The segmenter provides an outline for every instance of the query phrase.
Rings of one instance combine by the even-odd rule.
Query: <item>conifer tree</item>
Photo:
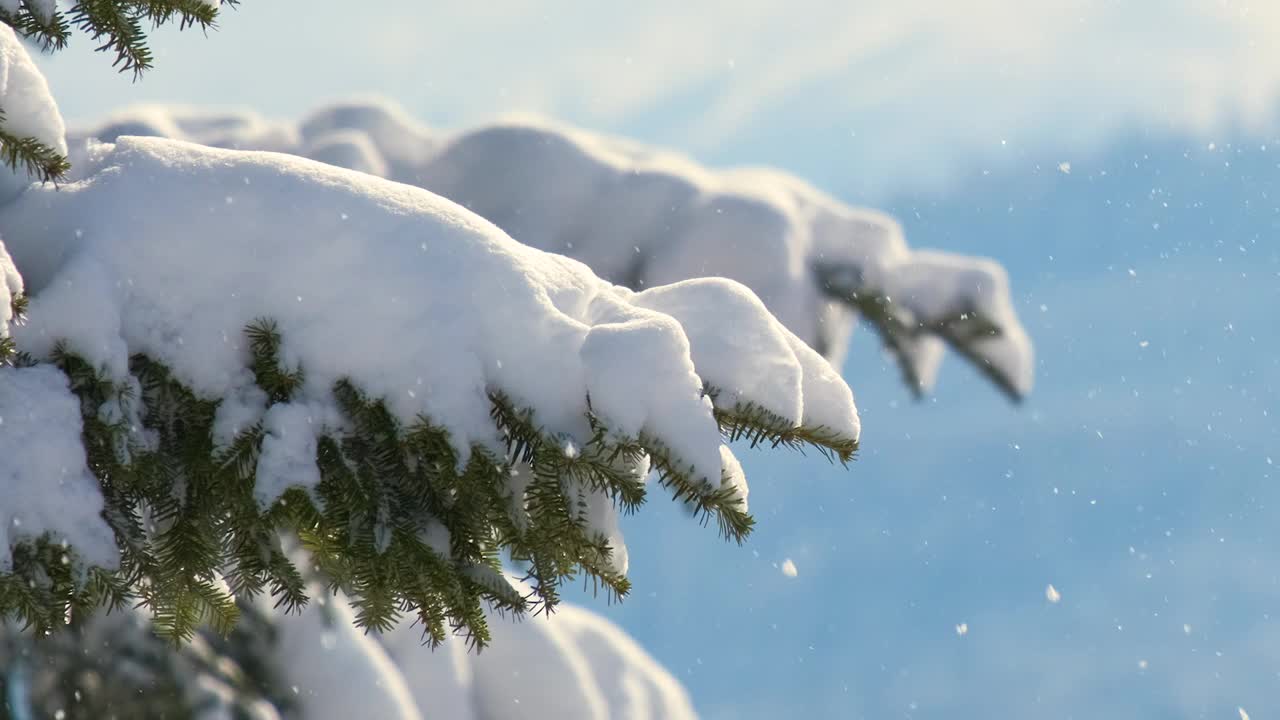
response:
[[[631,590],[617,545],[593,518],[599,498],[622,513],[636,512],[656,485],[727,539],[741,543],[753,529],[739,467],[726,461],[719,477],[709,477],[659,433],[623,429],[587,398],[578,436],[550,429],[543,415],[497,385],[486,387],[484,410],[501,445],[456,442],[446,418],[398,416],[388,397],[372,392],[356,377],[338,379],[325,390],[341,418],[318,438],[312,459],[319,479],[312,489],[291,486],[264,499],[262,464],[273,431],[263,415],[220,443],[218,413],[232,398],[204,395],[159,356],[134,351],[123,376],[110,373],[82,347],[66,342],[34,354],[0,335],[0,385],[57,369],[78,405],[85,463],[102,493],[102,516],[113,537],[119,563],[111,569],[83,562],[83,550],[51,535],[14,536],[8,567],[0,566],[0,666],[8,690],[2,706],[11,718],[39,712],[67,717],[132,716],[196,717],[210,707],[237,717],[266,717],[290,707],[261,646],[271,643],[270,613],[298,612],[321,597],[347,596],[360,629],[385,633],[412,617],[431,647],[459,635],[475,650],[490,642],[490,612],[505,617],[555,609],[564,584],[582,579],[615,598]],[[204,0],[77,0],[62,11],[46,0],[0,1],[0,20],[46,51],[61,49],[80,32],[136,77],[152,66],[145,25],[213,28],[219,7]],[[813,448],[835,462],[849,463],[859,446],[856,430],[784,415],[733,387],[704,381],[699,389],[724,440],[771,448]],[[289,333],[267,314],[242,327],[246,371],[267,412],[301,403],[311,367],[288,352]],[[824,282],[828,292],[872,319],[887,341],[928,332],[962,346],[999,331],[966,314],[928,326],[866,303],[834,274]],[[8,167],[40,181],[58,180],[68,170],[67,159],[47,143],[8,130],[0,114],[0,150]],[[26,295],[12,293],[6,317],[19,322],[29,307]],[[504,560],[526,573],[522,584],[504,577]],[[109,658],[85,649],[113,647]]]
[[[15,617],[13,610],[15,578],[6,574],[0,588],[0,719],[27,720],[38,717],[80,719],[200,716],[205,710],[265,720],[291,708],[291,698],[270,682],[274,676],[262,644],[272,642],[273,630],[260,611],[247,605],[236,628],[226,635],[203,629],[195,641],[175,646],[156,633],[150,617],[117,604],[115,613],[98,612],[66,617],[61,632],[40,632],[27,618]],[[207,30],[215,26],[220,3],[201,0],[77,0],[64,10],[48,0],[11,0],[0,4],[0,20],[46,53],[67,47],[76,30],[114,57],[113,66],[138,78],[153,65],[144,25],[155,27],[170,23]],[[0,158],[11,171],[41,182],[61,180],[70,168],[69,160],[51,145],[7,127],[4,107],[0,103]],[[19,354],[11,339],[0,334],[0,366],[35,362]],[[21,319],[27,299],[19,293],[11,298],[11,316]],[[225,0],[221,5],[235,5],[239,0]]]
[[[490,639],[482,606],[518,614],[558,604],[561,584],[583,576],[612,596],[623,596],[631,588],[608,539],[591,525],[587,506],[592,496],[603,496],[623,512],[632,512],[645,501],[644,477],[652,470],[660,485],[704,523],[713,520],[723,538],[741,542],[754,525],[733,477],[705,478],[658,434],[620,432],[589,409],[586,436],[570,440],[546,430],[535,412],[493,387],[488,398],[492,426],[507,444],[501,455],[485,444],[472,444],[465,459],[439,420],[425,416],[407,424],[352,380],[339,380],[329,389],[342,414],[343,432],[320,437],[315,458],[321,480],[313,495],[291,488],[262,511],[256,477],[267,429],[255,423],[224,447],[214,442],[214,419],[222,399],[201,396],[152,356],[134,354],[124,383],[69,346],[57,345],[47,357],[27,355],[5,337],[4,362],[14,368],[55,367],[65,375],[80,405],[86,463],[102,488],[105,518],[119,548],[119,569],[80,568],[76,550],[45,536],[14,541],[11,568],[0,574],[0,612],[41,634],[60,631],[103,606],[117,610],[137,604],[151,612],[154,629],[164,638],[188,642],[203,625],[229,634],[242,614],[238,602],[267,594],[285,611],[298,610],[310,600],[302,568],[281,546],[282,535],[300,540],[325,589],[350,595],[360,627],[384,631],[407,613],[417,616],[431,645],[459,632],[480,648]],[[65,13],[28,0],[4,7],[2,20],[49,51],[65,46],[73,28],[84,32],[124,70],[139,74],[152,64],[142,23],[211,27],[217,8],[198,0],[75,2]],[[768,446],[812,446],[841,463],[853,459],[857,437],[824,426],[802,426],[750,401],[717,402],[714,416],[726,439]],[[280,331],[268,316],[245,328],[251,372],[268,407],[289,403],[303,384],[307,367],[285,362]],[[47,148],[22,141],[5,145],[14,166],[28,168],[36,179],[57,178],[66,163]],[[526,569],[531,592],[517,593],[500,573],[502,554]],[[509,497],[510,477],[527,474],[523,499]],[[9,313],[20,321],[27,299],[15,293]],[[714,401],[721,392],[709,384],[702,391]]]

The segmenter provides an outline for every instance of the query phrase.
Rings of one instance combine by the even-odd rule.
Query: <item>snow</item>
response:
[[[1061,593],[1052,584],[1046,585],[1045,594],[1046,600],[1051,603],[1057,604],[1061,599]]]
[[[990,260],[966,257],[935,251],[918,251],[913,254],[913,260],[897,269],[883,286],[896,303],[908,310],[921,322],[937,321],[958,312],[978,313],[1005,330],[999,335],[979,341],[977,345],[986,361],[1010,378],[1016,388],[1024,394],[1030,391],[1033,380],[1032,350],[1029,338],[1018,323],[1011,301],[1007,274],[999,264]]]
[[[52,541],[70,543],[84,564],[113,569],[119,561],[114,535],[100,515],[104,505],[97,480],[88,470],[82,449],[80,403],[70,391],[66,377],[52,365],[27,368],[0,367],[0,476],[0,533],[0,572],[11,569],[11,545],[18,541],[35,539],[48,532]]]
[[[375,636],[397,669],[422,716],[427,719],[442,718],[469,720],[475,716],[473,693],[474,682],[471,656],[463,641],[450,636],[443,645],[433,650],[423,645],[421,626],[406,620],[387,633]],[[511,622],[508,618],[496,622]]]
[[[324,135],[307,145],[304,156],[322,162],[378,176],[386,177],[391,173],[389,167],[381,154],[366,134],[357,131],[339,130]]]
[[[796,424],[800,423],[803,413],[802,368],[788,339],[786,329],[779,323],[763,324],[750,322],[751,318],[767,313],[763,303],[744,286],[721,278],[705,278],[654,288],[639,294],[636,299],[638,305],[667,314],[681,323],[693,344],[698,348],[693,354],[694,365],[703,378],[722,391],[716,402],[729,409],[750,398],[762,407]],[[708,303],[718,303],[718,312],[713,315],[705,312]],[[722,324],[732,327],[742,327],[742,332],[724,333]]]
[[[47,23],[53,16],[57,9],[57,0],[25,0],[25,4],[29,7],[34,15],[40,20]]]
[[[22,294],[24,286],[22,278],[8,253],[4,243],[0,239],[0,339],[8,337],[11,325],[14,321],[12,302],[15,296]]]
[[[297,132],[302,141],[300,155],[322,160],[323,148],[343,138],[353,135],[364,137],[371,152],[370,157],[377,157],[376,164],[385,168],[384,173],[374,173],[413,184],[414,170],[422,164],[435,148],[435,141],[430,130],[415,121],[397,106],[382,102],[354,100],[332,104],[310,115],[298,124]]]
[[[315,463],[317,448],[317,431],[324,427],[339,427],[341,418],[325,403],[292,402],[273,405],[262,417],[264,434],[258,463],[254,490],[256,499],[265,508],[292,486],[299,485],[308,488],[315,488],[320,482],[319,470]]]
[[[407,620],[385,634],[364,635],[349,629],[351,611],[342,594],[328,597],[324,607],[311,606],[299,617],[280,617],[276,623],[281,641],[275,657],[296,689],[306,716],[323,720],[361,716],[413,719],[504,720],[551,717],[569,720],[691,720],[696,716],[686,692],[679,682],[618,627],[588,610],[562,603],[553,615],[530,616],[520,622],[489,615],[494,642],[481,653],[468,652],[461,638],[451,636],[436,650],[423,646],[419,626]],[[352,703],[369,702],[360,708]]]
[[[1012,308],[1007,281],[990,261],[911,250],[898,223],[886,214],[846,205],[787,173],[757,168],[710,170],[680,155],[534,118],[515,117],[451,133],[433,132],[387,102],[361,99],[322,108],[297,124],[271,123],[252,113],[224,113],[215,133],[197,126],[198,111],[150,106],[130,110],[79,136],[110,140],[124,132],[160,135],[219,146],[281,150],[424,187],[472,209],[523,243],[583,260],[600,277],[638,290],[698,277],[723,276],[745,284],[791,332],[839,366],[856,318],[850,309],[826,297],[814,269],[837,270],[865,291],[907,300],[905,322],[928,323],[964,308],[993,312],[1005,335],[982,342],[982,358],[1010,375],[1018,392],[1029,392],[1034,365],[1031,348]],[[924,335],[904,340],[906,356],[925,389],[932,387],[945,347],[936,337]]]
[[[297,616],[283,616],[278,621],[272,664],[280,670],[283,684],[296,690],[298,702],[306,709],[306,717],[322,720],[346,720],[350,718],[365,717],[392,720],[419,720],[420,716],[406,682],[384,650],[373,637],[365,634],[356,627],[354,612],[341,596],[327,596],[316,587],[315,599]],[[269,612],[269,599],[263,602]]]
[[[721,446],[721,460],[724,471],[724,478],[721,484],[734,488],[741,501],[741,508],[744,512],[749,510],[748,498],[749,494],[749,489],[744,472],[741,465],[728,446]]]
[[[535,619],[516,623],[508,621],[491,623],[492,644],[473,658],[476,714],[487,719],[500,720],[533,717],[555,717],[564,720],[590,720],[607,717],[607,702],[600,688],[592,679],[590,660],[576,649],[569,638],[558,632],[551,622],[539,622]]]
[[[614,571],[625,576],[629,569],[629,552],[621,530],[618,511],[608,494],[599,491],[585,493],[586,503],[584,510],[590,529],[603,537],[608,541],[611,552],[608,563]]]
[[[819,418],[838,433],[856,438],[859,427],[851,393],[830,367],[791,336],[744,287],[727,281],[697,280],[638,294],[600,280],[579,262],[521,245],[479,216],[421,189],[287,155],[214,149],[164,139],[125,137],[113,145],[93,145],[84,153],[84,179],[58,187],[35,186],[0,212],[8,246],[32,293],[28,323],[14,333],[22,347],[40,357],[60,339],[120,380],[126,378],[128,356],[141,352],[161,361],[201,396],[230,399],[217,421],[223,439],[260,418],[269,430],[261,461],[260,499],[268,501],[288,483],[314,484],[314,438],[338,423],[328,391],[336,380],[350,376],[407,424],[422,413],[446,427],[464,459],[472,442],[498,447],[486,393],[495,387],[536,412],[535,419],[550,433],[585,439],[587,403],[621,433],[652,435],[714,488],[722,479],[721,443],[710,402],[701,392],[706,380],[721,384],[739,399],[784,410],[787,418]],[[273,408],[264,419],[248,373],[243,327],[262,316],[280,323],[283,362],[305,367],[307,380],[295,402]],[[769,340],[755,347],[738,346],[730,335]]]
[[[586,658],[591,680],[598,689],[609,712],[600,718],[617,718],[629,720],[692,720],[695,714],[686,691],[674,677],[622,630],[602,617],[581,607],[566,604],[559,607],[554,615],[545,622],[566,639],[568,643]],[[551,711],[531,715],[535,717],[556,717]]]
[[[38,19],[46,23],[50,20],[57,9],[57,0],[0,0],[0,9],[10,15],[15,17],[19,12],[24,3]]]
[[[63,120],[46,82],[18,37],[8,25],[0,23],[0,109],[4,111],[3,129],[19,137],[31,137],[65,155],[68,151]],[[16,171],[0,166],[0,206],[16,196],[32,182],[24,167]]]

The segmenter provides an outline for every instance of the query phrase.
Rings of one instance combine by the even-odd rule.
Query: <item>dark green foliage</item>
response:
[[[61,50],[69,43],[73,29],[84,33],[96,45],[95,49],[115,55],[112,65],[122,72],[132,72],[136,78],[152,67],[153,55],[147,43],[148,26],[152,29],[176,22],[181,30],[194,26],[206,31],[215,26],[219,9],[199,0],[73,0],[65,11],[55,11],[51,17],[43,17],[24,1],[15,14],[0,9],[0,21],[12,27],[19,36],[35,43],[46,52]],[[3,108],[0,108],[0,161],[15,172],[21,170],[43,182],[60,179],[70,168],[68,160],[52,148],[30,137],[21,137],[5,129]],[[223,0],[222,6],[235,6],[239,0]]]
[[[832,298],[844,303],[857,312],[877,332],[885,347],[897,361],[905,382],[918,399],[923,393],[924,383],[909,357],[907,343],[924,336],[941,338],[949,347],[967,360],[1013,402],[1021,402],[1022,394],[1011,378],[1002,373],[982,353],[981,340],[1001,335],[1002,329],[972,308],[961,308],[946,317],[924,321],[914,319],[882,292],[861,286],[857,273],[841,267],[819,266],[814,269],[820,286]]]
[[[35,364],[35,360],[25,353],[18,351],[16,344],[11,337],[0,337],[0,367],[11,366],[22,367]],[[28,303],[27,297],[20,292],[12,296],[10,302],[12,315],[11,322],[18,325],[23,322]]]
[[[33,138],[16,136],[4,128],[4,112],[0,108],[0,162],[14,171],[21,170],[43,182],[57,179],[63,176],[70,168],[68,160],[54,149]]]
[[[24,1],[15,15],[0,9],[0,21],[12,27],[18,35],[37,44],[46,52],[60,50],[66,47],[69,39],[71,27],[63,13],[55,12],[51,18],[41,17],[39,13],[33,12],[29,4]]]
[[[98,45],[95,50],[114,53],[113,66],[124,72],[132,71],[135,77],[152,67],[153,56],[146,42],[147,24],[153,29],[176,21],[181,29],[197,27],[204,31],[215,26],[219,9],[198,0],[74,0],[66,11],[56,11],[51,18],[43,18],[24,2],[15,15],[0,10],[0,21],[11,26],[19,35],[38,44],[45,51],[61,50],[68,45],[73,28],[85,34]],[[239,0],[223,0],[222,5],[236,6]]]
[[[856,440],[846,438],[826,427],[795,426],[784,418],[754,404],[742,404],[730,409],[723,409],[717,403],[715,413],[717,421],[729,441],[746,440],[753,446],[768,445],[773,448],[782,446],[801,451],[807,446],[816,448],[830,460],[837,460],[846,465],[855,457],[858,445]],[[714,401],[720,393],[714,388],[708,388],[707,393]]]
[[[215,446],[213,428],[219,401],[197,396],[164,366],[142,355],[132,357],[128,383],[112,382],[67,347],[58,347],[48,360],[64,371],[81,403],[86,463],[100,482],[105,501],[104,517],[115,534],[121,557],[119,571],[78,573],[73,550],[39,539],[16,546],[13,572],[0,575],[0,613],[47,633],[101,604],[118,608],[133,602],[149,609],[156,632],[175,641],[192,639],[205,626],[222,635],[234,630],[245,602],[266,592],[283,611],[296,611],[308,602],[308,582],[348,594],[360,626],[382,632],[409,615],[421,623],[425,641],[435,645],[457,632],[478,648],[490,639],[484,608],[515,614],[555,607],[561,584],[580,578],[616,598],[628,593],[629,581],[613,567],[608,539],[589,524],[588,502],[603,495],[623,513],[635,511],[645,500],[644,474],[650,462],[660,485],[704,522],[714,517],[723,536],[741,542],[754,524],[734,489],[718,477],[711,487],[655,437],[620,437],[586,407],[590,438],[571,438],[549,434],[531,412],[496,388],[489,395],[492,422],[505,447],[473,445],[464,461],[444,429],[425,416],[405,425],[379,400],[345,379],[330,388],[343,422],[320,430],[315,460],[320,482],[313,488],[291,487],[265,508],[255,493],[259,458],[267,432],[261,423],[243,430],[225,447]],[[778,446],[811,445],[844,462],[852,458],[856,443],[822,428],[799,428],[750,405],[715,411],[726,438]],[[304,384],[304,371],[281,366],[281,338],[273,322],[260,320],[248,328],[248,364],[269,406],[290,402]],[[530,593],[519,592],[502,575],[502,554],[526,570]],[[281,538],[296,538],[304,552],[286,551]]]

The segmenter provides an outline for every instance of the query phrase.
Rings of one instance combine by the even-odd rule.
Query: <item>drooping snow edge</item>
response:
[[[583,264],[517,244],[491,224],[426,191],[283,155],[226,151],[155,139],[127,138],[99,150],[92,178],[57,188],[36,187],[2,214],[12,254],[33,292],[28,328],[15,334],[24,347],[41,356],[60,340],[123,379],[130,354],[141,352],[170,367],[179,379],[207,398],[243,398],[249,385],[239,333],[257,318],[268,317],[280,325],[287,362],[307,361],[306,397],[318,403],[336,380],[351,377],[374,397],[384,397],[404,423],[424,414],[447,428],[464,460],[472,443],[492,444],[486,396],[495,387],[535,412],[547,432],[583,438],[584,401],[617,432],[632,437],[646,431],[664,442],[701,477],[720,479],[719,434],[703,389],[720,387],[797,425],[815,422],[856,442],[859,428],[852,394],[828,365],[805,348],[742,286],[724,280],[695,280],[638,294],[599,281]],[[747,348],[722,342],[745,332],[761,341]],[[393,337],[403,350],[394,354],[374,350]]]
[[[74,557],[85,564],[112,570],[120,558],[113,533],[101,516],[105,504],[96,477],[88,470],[81,438],[80,401],[69,391],[67,377],[51,366],[17,368],[0,366],[0,465],[0,496],[6,499],[0,506],[0,573],[12,570],[11,545],[19,541],[45,537],[53,542],[75,550]]]
[[[0,22],[0,110],[3,114],[0,125],[5,131],[19,138],[32,138],[65,157],[68,153],[65,124],[45,79],[12,28]],[[10,201],[34,181],[23,166],[13,169],[0,165],[0,205]],[[36,3],[31,6],[39,9],[42,4]]]
[[[914,250],[907,246],[900,224],[884,213],[849,206],[787,173],[763,168],[712,170],[680,155],[537,118],[513,117],[453,132],[438,132],[414,122],[396,105],[377,99],[349,101],[320,108],[297,123],[267,121],[251,112],[215,112],[158,106],[128,109],[79,135],[110,140],[122,134],[159,135],[227,147],[285,151],[428,188],[478,212],[524,243],[581,259],[599,276],[639,289],[702,276],[727,276],[750,287],[781,322],[835,365],[841,365],[856,317],[866,319],[897,358],[909,387],[918,395],[931,390],[948,344],[1015,401],[1030,393],[1034,367],[1031,345],[1014,309],[1003,269],[986,259]],[[965,314],[997,332],[978,335],[954,323]]]
[[[113,399],[95,410],[129,447],[152,452],[174,428],[147,426],[149,388],[157,382],[178,382],[178,395],[218,401],[211,428],[220,467],[248,468],[261,512],[274,511],[281,496],[299,487],[317,500],[324,468],[316,466],[324,442],[340,454],[344,436],[407,431],[406,444],[425,433],[450,446],[456,471],[497,480],[508,494],[491,499],[515,514],[560,511],[507,500],[525,487],[500,467],[518,445],[536,465],[588,484],[555,486],[557,492],[584,492],[589,499],[581,523],[604,542],[598,556],[574,550],[566,557],[623,591],[627,554],[613,516],[614,504],[642,492],[643,468],[655,468],[660,482],[699,512],[715,515],[724,534],[740,539],[751,529],[741,468],[722,448],[724,419],[767,436],[802,433],[810,422],[821,423],[824,442],[844,458],[856,447],[859,424],[851,392],[831,367],[779,323],[747,288],[726,280],[703,278],[637,294],[600,280],[579,262],[521,245],[481,218],[424,190],[286,155],[219,150],[168,140],[124,138],[113,145],[94,146],[84,166],[88,177],[56,189],[34,186],[0,212],[12,254],[31,294],[28,323],[14,333],[21,346],[38,358],[68,355],[111,387],[136,389],[132,403]],[[457,543],[413,508],[380,505],[350,530],[377,553],[407,547],[448,556]],[[362,417],[383,411],[393,420],[386,430],[370,430]],[[269,374],[296,373],[287,393],[263,380]],[[472,583],[487,570],[474,553],[463,573]],[[268,360],[247,327],[273,337]],[[404,538],[391,529],[417,525],[420,538]],[[623,450],[629,464],[619,475],[615,449]],[[323,507],[337,508],[344,500],[326,494]],[[747,346],[734,345],[736,335],[760,340]],[[513,603],[495,586],[492,598]]]

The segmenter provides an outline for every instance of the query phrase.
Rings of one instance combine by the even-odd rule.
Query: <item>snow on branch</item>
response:
[[[932,388],[945,345],[951,347],[1015,401],[1030,392],[1034,370],[1031,344],[1017,318],[1004,271],[991,260],[909,249],[897,222],[880,212],[850,207],[785,173],[759,169],[709,170],[680,155],[539,120],[512,119],[450,133],[431,132],[386,103],[353,101],[322,108],[297,124],[269,122],[253,114],[158,107],[137,108],[117,115],[83,134],[109,141],[122,134],[162,135],[220,146],[290,152],[427,188],[472,209],[523,243],[582,260],[601,278],[638,290],[697,277],[723,276],[747,285],[794,334],[839,366],[856,316],[867,321],[898,361],[909,388],[918,395]]]
[[[625,552],[613,513],[643,501],[646,474],[739,541],[751,529],[741,468],[722,444],[725,434],[776,444],[809,443],[847,461],[855,451],[860,427],[850,390],[828,364],[776,320],[747,288],[726,280],[695,280],[636,293],[601,280],[576,261],[517,243],[488,221],[425,190],[286,155],[222,150],[162,139],[122,138],[85,155],[81,180],[56,188],[35,185],[0,210],[0,226],[29,298],[26,323],[12,329],[20,350],[63,371],[71,386],[46,388],[52,401],[79,407],[79,418],[37,419],[0,432],[0,456],[24,459],[39,433],[82,433],[88,468],[99,481],[120,561],[111,579],[96,573],[93,588],[44,584],[40,562],[14,567],[13,583],[45,595],[44,612],[23,615],[42,627],[59,623],[62,609],[141,594],[165,634],[187,638],[202,621],[230,629],[239,615],[232,597],[269,593],[287,607],[301,608],[308,600],[300,574],[277,545],[281,528],[298,534],[333,588],[347,588],[360,626],[387,630],[410,608],[438,644],[456,626],[483,644],[490,634],[480,604],[521,612],[531,603],[555,604],[559,583],[584,573],[615,594],[627,592]],[[92,538],[82,524],[38,528],[90,567],[111,566],[84,550]],[[530,598],[487,581],[503,549],[529,569]],[[43,499],[38,486],[22,486],[31,497],[3,512],[16,518]],[[0,611],[16,610],[0,591]]]
[[[68,151],[63,120],[49,91],[46,81],[9,25],[0,22],[0,205],[13,198],[35,179],[41,181],[56,179],[64,175],[69,168],[66,156]]]

